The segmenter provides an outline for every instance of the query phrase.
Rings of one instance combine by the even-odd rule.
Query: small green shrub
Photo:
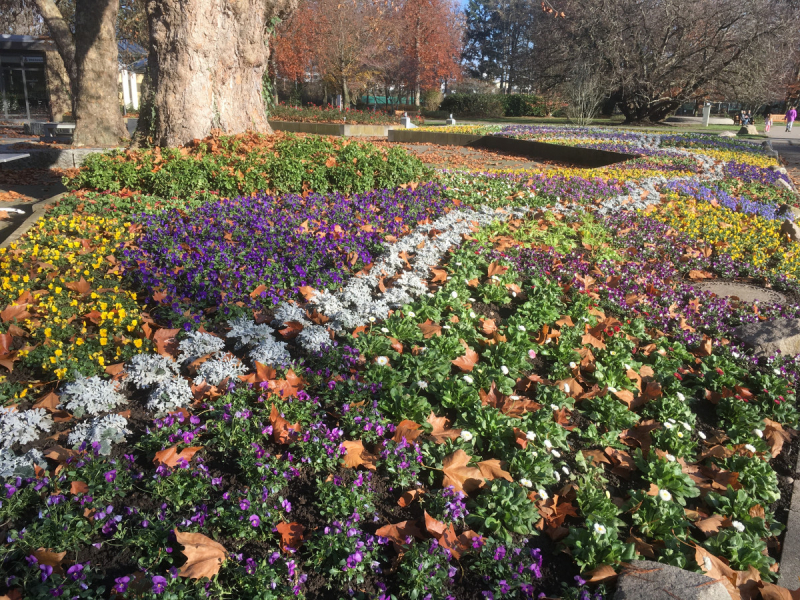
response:
[[[301,193],[309,189],[321,194],[333,192],[360,193],[375,189],[392,188],[405,183],[427,179],[431,173],[420,160],[400,148],[381,149],[372,144],[319,136],[299,137],[282,134],[267,136],[256,134],[207,138],[187,148],[101,153],[89,155],[77,176],[63,180],[68,188],[116,192],[125,189],[166,198],[187,198],[201,192],[212,192],[227,198],[266,190],[275,193]]]
[[[502,96],[504,111],[504,116],[511,117],[523,117],[527,116],[546,117],[548,112],[546,103],[543,98],[534,95],[526,94],[513,94]]]
[[[441,102],[441,110],[460,116],[464,116],[498,118],[504,116],[504,108],[502,96],[495,94],[477,94],[457,93],[448,96]]]

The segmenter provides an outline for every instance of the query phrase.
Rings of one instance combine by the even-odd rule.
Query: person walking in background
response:
[[[787,111],[785,116],[786,120],[786,132],[791,132],[792,130],[793,123],[797,117],[797,112],[794,107],[790,107]]]
[[[765,132],[767,134],[770,130],[772,125],[772,121],[771,110],[768,106],[765,110],[764,118]]]

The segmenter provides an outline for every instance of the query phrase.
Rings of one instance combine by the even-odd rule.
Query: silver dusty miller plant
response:
[[[0,408],[0,442],[5,448],[9,448],[15,444],[23,445],[38,440],[41,433],[48,433],[54,425],[52,419],[43,408],[33,409],[20,412],[10,407]]]
[[[236,350],[260,344],[273,339],[272,330],[268,325],[264,324],[257,325],[254,321],[245,317],[240,318],[229,321],[228,325],[232,328],[227,334],[228,338],[236,340]]]
[[[130,383],[139,389],[145,389],[177,376],[179,372],[178,364],[170,359],[159,354],[143,353],[135,356],[131,359],[125,369]]]
[[[162,415],[166,413],[189,405],[193,400],[193,395],[190,387],[187,381],[180,376],[160,382],[149,395],[147,406],[148,410],[153,411],[158,415]]]
[[[270,340],[258,345],[250,351],[249,356],[253,363],[257,362],[275,368],[285,368],[291,361],[291,356],[287,347],[287,343]]]
[[[84,442],[91,444],[96,442],[100,444],[100,453],[104,455],[110,454],[111,445],[125,441],[125,435],[130,435],[131,431],[127,429],[127,419],[118,414],[111,414],[101,417],[97,417],[87,422],[78,423],[68,437],[68,444],[73,447],[79,446]]]
[[[209,354],[213,354],[223,350],[225,346],[224,340],[216,336],[203,332],[189,332],[184,339],[180,341],[178,346],[180,353],[178,357],[178,362],[184,364],[191,362],[199,358]]]
[[[17,456],[12,450],[6,449],[0,449],[0,478],[19,477],[35,477],[35,465],[43,469],[47,470],[47,465],[43,455],[38,449],[32,449],[23,455]]]
[[[79,419],[86,414],[95,416],[113,410],[119,405],[127,402],[126,398],[118,392],[118,383],[114,381],[106,381],[97,376],[86,378],[79,375],[75,381],[66,385],[60,399],[60,405]]]
[[[194,380],[195,384],[199,385],[203,382],[207,382],[211,385],[216,386],[226,379],[236,379],[238,375],[245,374],[247,370],[240,360],[234,356],[227,354],[218,353],[214,357],[202,363],[197,369],[197,375]]]

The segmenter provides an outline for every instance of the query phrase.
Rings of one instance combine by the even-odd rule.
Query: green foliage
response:
[[[507,543],[512,543],[512,533],[527,535],[533,535],[537,533],[534,527],[540,516],[535,505],[528,499],[526,489],[502,479],[497,479],[491,482],[469,507],[471,512],[467,519],[467,523],[482,533]]]
[[[477,117],[493,117],[498,118],[504,116],[504,103],[501,95],[495,94],[479,94],[458,93],[447,96],[441,103],[441,110],[448,112],[460,117],[466,116]]]
[[[241,136],[228,136],[203,140],[188,152],[184,149],[160,149],[130,152],[114,151],[89,155],[77,176],[63,180],[70,189],[86,188],[101,191],[137,190],[142,193],[169,198],[190,198],[202,190],[226,197],[251,194],[263,190],[279,193],[301,193],[309,188],[320,194],[331,192],[358,193],[376,189],[396,187],[401,184],[429,178],[430,172],[419,160],[398,147],[384,151],[371,144],[319,137],[267,136],[250,134]]]
[[[548,108],[544,99],[536,95],[524,94],[511,94],[502,96],[504,108],[504,116],[509,117],[523,117],[528,116],[545,117],[548,113]]]

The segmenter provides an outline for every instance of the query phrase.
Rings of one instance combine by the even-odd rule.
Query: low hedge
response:
[[[447,96],[441,103],[440,110],[459,116],[485,117],[489,118],[535,116],[547,116],[548,112],[547,104],[543,98],[534,95],[524,94],[478,94],[458,93]]]
[[[85,189],[114,192],[125,189],[167,198],[175,197],[184,198],[206,191],[230,197],[264,191],[272,193],[301,193],[309,189],[319,193],[339,192],[347,194],[394,187],[406,183],[430,178],[430,170],[417,158],[398,147],[384,149],[369,143],[359,143],[343,139],[315,136],[301,137],[280,133],[269,136],[251,133],[234,136],[210,137],[184,148],[114,151],[88,156],[77,175],[63,181],[69,189]]]

